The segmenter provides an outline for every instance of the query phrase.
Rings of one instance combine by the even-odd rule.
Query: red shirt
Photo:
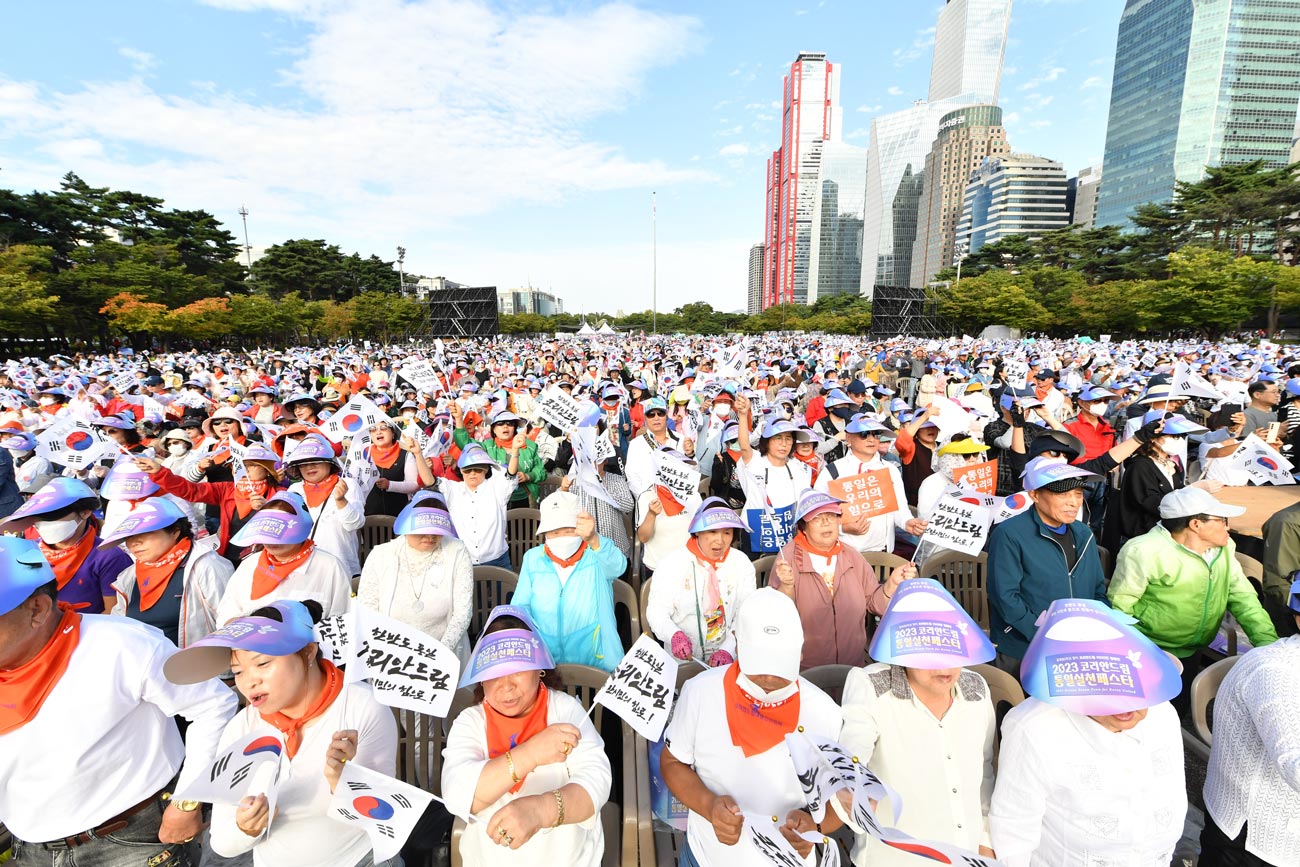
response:
[[[1072,462],[1078,464],[1096,458],[1107,452],[1115,445],[1116,433],[1112,426],[1103,419],[1099,418],[1096,426],[1086,421],[1081,416],[1065,426],[1067,430],[1081,441],[1085,449],[1085,453]]]

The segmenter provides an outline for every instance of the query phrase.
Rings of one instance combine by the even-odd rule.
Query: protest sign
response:
[[[595,702],[604,705],[627,722],[638,734],[652,742],[657,741],[661,736],[671,710],[678,663],[661,645],[648,635],[642,634],[623,658],[595,697]]]
[[[424,360],[406,362],[398,371],[398,375],[420,391],[424,391],[430,394],[436,394],[444,390],[442,383],[437,371],[431,362]]]
[[[344,766],[327,811],[330,818],[350,826],[363,828],[369,836],[373,851],[373,863],[379,864],[395,857],[407,841],[425,810],[434,799],[433,795],[420,789],[369,769],[356,762],[348,762]]]
[[[396,619],[359,606],[353,613],[356,630],[353,640],[354,654],[346,669],[345,681],[349,683],[370,680],[376,700],[391,707],[403,708],[441,718],[449,711],[460,673],[460,661],[452,650],[425,633]]]
[[[960,486],[966,487],[987,495],[994,495],[996,491],[998,472],[998,464],[997,459],[958,467],[953,470],[953,480]]]
[[[745,513],[745,520],[750,532],[750,550],[754,553],[776,553],[793,538],[795,532],[794,503],[783,507],[746,508]]]
[[[53,463],[79,470],[92,466],[95,462],[118,453],[118,446],[103,435],[98,429],[83,421],[71,419],[54,426],[37,435],[37,451]]]
[[[350,611],[324,619],[315,625],[314,630],[321,655],[336,665],[343,665],[351,661],[355,654],[352,647],[355,628]]]
[[[586,493],[615,507],[620,508],[605,488],[594,462],[597,435],[594,427],[585,426],[576,428],[571,432],[570,437],[573,446],[574,462],[574,477],[579,487]]]
[[[218,756],[207,770],[173,796],[177,800],[194,800],[208,803],[235,806],[246,796],[265,794],[270,808],[270,815],[274,817],[278,785],[281,776],[284,741],[278,733],[267,727],[245,735],[223,750],[218,750]]]
[[[657,483],[667,488],[678,502],[685,503],[698,497],[699,486],[701,475],[693,464],[685,462],[665,453],[655,452],[652,457],[655,468]]]
[[[976,556],[980,553],[987,537],[992,518],[991,510],[983,506],[967,503],[949,496],[943,496],[938,500],[917,549],[928,543],[934,547],[957,551]]]
[[[174,402],[183,407],[205,409],[213,405],[212,401],[202,394],[196,391],[183,392]]]
[[[610,428],[605,434],[596,436],[593,445],[593,459],[596,464],[602,463],[606,460],[615,457],[616,452],[613,444],[610,440],[610,436],[613,435],[614,429]]]
[[[146,420],[157,422],[161,422],[166,416],[166,407],[159,401],[151,397],[142,397],[141,405]]]
[[[228,441],[228,450],[230,458],[232,474],[234,481],[238,481],[246,476],[245,460],[248,450],[247,446],[239,443],[232,439]]]
[[[1291,462],[1253,433],[1246,437],[1238,448],[1229,458],[1230,465],[1247,473],[1256,484],[1293,485],[1297,483],[1292,473],[1293,466]]]
[[[577,401],[558,387],[553,386],[541,395],[539,406],[539,410],[542,420],[566,433],[573,431],[577,427],[582,415],[582,411]]]
[[[1023,389],[1027,387],[1027,377],[1029,366],[1025,360],[1010,359],[1003,362],[1002,371],[1006,384],[1013,389]]]
[[[109,378],[108,386],[112,387],[119,394],[124,394],[131,388],[137,385],[137,378],[133,369],[129,368]]]
[[[828,484],[828,493],[846,502],[843,508],[844,516],[851,519],[857,519],[864,516],[870,518],[898,511],[897,495],[890,474],[886,468],[831,480]]]
[[[388,420],[388,416],[366,397],[358,395],[353,397],[326,421],[319,426],[320,432],[333,443],[340,443],[346,438],[366,433],[369,427]]]

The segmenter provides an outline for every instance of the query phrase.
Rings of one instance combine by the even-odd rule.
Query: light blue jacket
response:
[[[571,663],[588,665],[612,672],[624,654],[615,619],[612,583],[620,578],[627,566],[627,559],[611,539],[601,536],[599,550],[588,549],[574,567],[569,579],[562,586],[555,565],[541,545],[524,554],[519,581],[511,604],[525,608],[533,618],[557,664]]]

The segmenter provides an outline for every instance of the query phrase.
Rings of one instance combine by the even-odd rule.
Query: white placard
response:
[[[685,503],[697,497],[701,475],[694,466],[662,452],[654,452],[652,457],[656,473],[657,482],[667,488],[679,503]]]
[[[927,543],[939,548],[957,551],[977,556],[981,551],[987,538],[992,518],[992,512],[989,508],[962,501],[949,496],[943,496],[938,500],[918,545],[918,550]]]
[[[346,683],[370,680],[376,699],[387,706],[408,709],[431,716],[444,717],[450,708],[460,675],[460,660],[450,648],[418,629],[396,619],[359,606],[353,613],[356,629],[353,645],[353,657],[346,669]]]
[[[558,428],[565,433],[570,433],[576,428],[582,415],[582,411],[577,401],[557,386],[553,386],[541,395],[539,406],[540,416],[545,422]]]
[[[1027,377],[1029,366],[1026,361],[1015,359],[1010,359],[1003,362],[1002,371],[1007,385],[1014,389],[1022,390],[1027,387]]]
[[[642,634],[623,658],[595,698],[595,702],[604,705],[627,722],[638,734],[652,742],[658,741],[670,715],[679,662],[647,634]]]

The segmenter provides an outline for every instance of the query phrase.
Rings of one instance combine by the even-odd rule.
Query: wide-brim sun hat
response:
[[[742,521],[736,512],[732,509],[720,497],[709,497],[702,502],[693,515],[687,531],[691,535],[706,531],[730,528],[740,530],[748,529],[747,525]]]
[[[830,512],[837,514],[842,514],[842,506],[844,501],[829,494],[809,489],[804,491],[798,499],[794,512],[794,518],[796,522],[807,520],[823,513]]]
[[[1061,460],[1040,457],[1028,462],[1023,475],[1023,486],[1026,491],[1046,490],[1055,493],[1061,493],[1085,486],[1101,479],[1101,477]]]
[[[458,538],[454,524],[442,498],[433,492],[421,491],[399,513],[394,522],[394,534],[399,536],[410,535],[434,535]]]
[[[306,509],[289,499],[276,495],[253,514],[243,526],[230,539],[230,543],[240,547],[250,547],[254,545],[292,545],[307,541],[311,535],[313,521]],[[295,509],[292,513],[267,505],[273,502],[286,502]]]
[[[98,547],[110,547],[130,537],[168,528],[187,517],[175,503],[166,497],[153,497],[146,500],[126,515],[113,527],[112,531],[103,536]]]
[[[525,609],[511,605],[500,605],[492,610],[483,626],[484,631],[475,646],[458,685],[464,687],[512,674],[528,671],[543,671],[555,668],[555,662],[536,625]],[[488,629],[495,620],[504,616],[513,617],[523,622],[527,628],[512,628],[489,633]]]
[[[902,582],[894,593],[872,639],[869,652],[872,660],[918,669],[941,670],[986,663],[995,658],[996,650],[984,631],[941,584],[933,578],[916,578]]]

